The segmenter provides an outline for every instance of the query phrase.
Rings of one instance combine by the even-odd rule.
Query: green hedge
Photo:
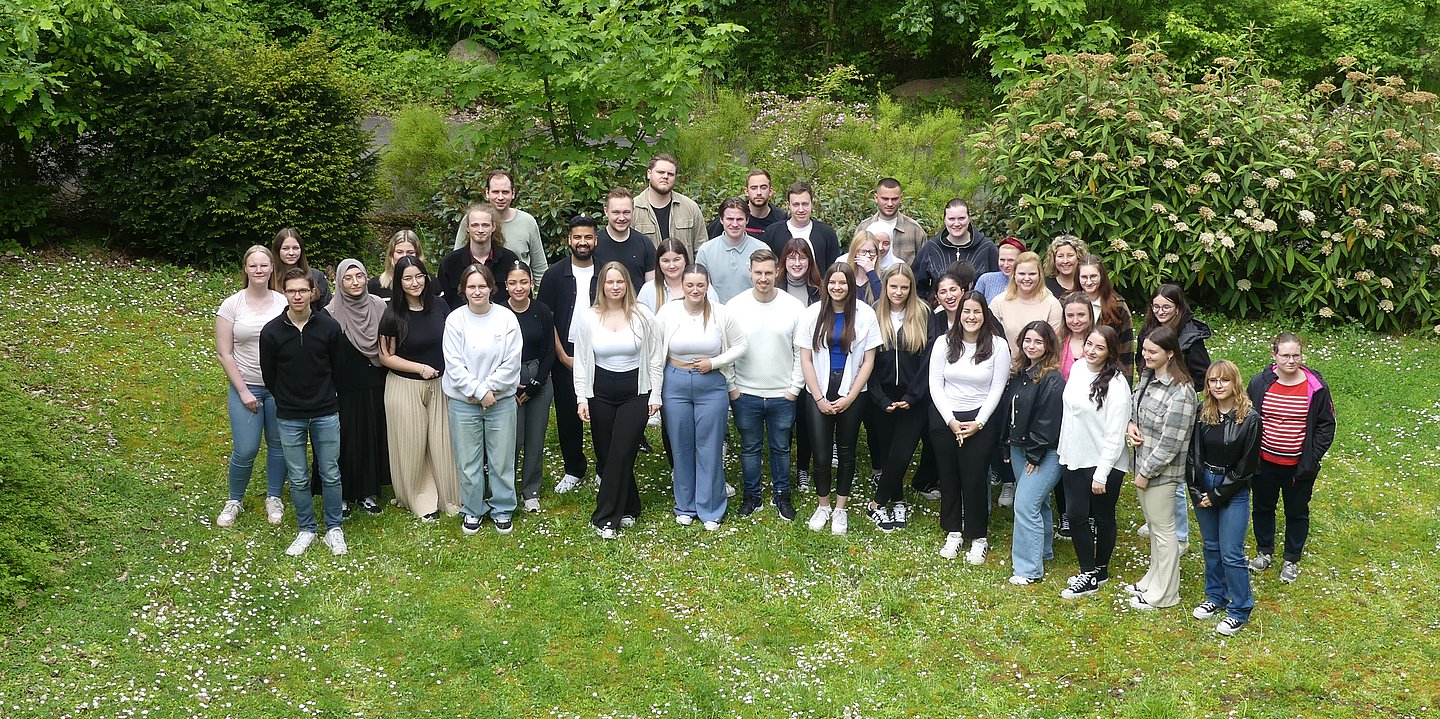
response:
[[[1009,230],[1042,245],[1058,234],[1077,234],[1108,261],[1119,287],[1141,296],[1162,282],[1176,282],[1202,303],[1241,315],[1266,311],[1301,312],[1317,321],[1357,321],[1376,329],[1403,329],[1440,323],[1440,241],[1434,235],[1440,179],[1440,144],[1434,94],[1410,89],[1400,77],[1373,77],[1341,57],[1339,86],[1326,82],[1304,90],[1261,75],[1256,64],[1220,57],[1199,83],[1185,84],[1172,70],[1165,55],[1138,43],[1127,57],[1085,54],[1047,57],[1045,73],[1012,91],[993,124],[973,138],[989,174],[995,214],[1009,215]]]

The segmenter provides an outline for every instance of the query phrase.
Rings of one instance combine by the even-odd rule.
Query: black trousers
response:
[[[592,435],[600,476],[596,508],[590,521],[597,527],[619,529],[622,516],[638,517],[641,507],[634,471],[639,445],[648,417],[647,396],[638,393],[638,370],[617,373],[596,366],[594,383],[595,395],[589,402]]]
[[[867,436],[872,457],[879,456],[876,468],[882,471],[874,495],[875,504],[884,506],[904,500],[903,488],[904,478],[926,426],[927,419],[924,407],[915,407],[888,412],[872,402],[867,413],[871,420],[867,427]]]
[[[1090,491],[1095,468],[1069,469],[1061,466],[1061,482],[1067,502],[1064,512],[1069,520],[1071,536],[1080,570],[1086,572],[1108,566],[1117,540],[1116,508],[1125,472],[1114,468],[1107,476],[1105,494],[1096,495]],[[1095,531],[1092,535],[1088,520],[1092,516],[1095,520]]]
[[[815,403],[807,390],[802,389],[797,398],[795,422],[792,426],[792,441],[795,448],[795,455],[794,467],[796,472],[803,471],[813,474],[812,462],[814,453],[812,453],[809,414],[804,408]],[[798,482],[798,475],[794,479]],[[792,487],[797,485],[792,482]]]
[[[854,403],[838,414],[827,415],[820,412],[817,402],[811,399],[805,403],[804,413],[807,417],[814,463],[812,477],[817,497],[828,497],[831,492],[831,465],[833,450],[838,446],[839,466],[836,471],[835,492],[840,497],[850,496],[855,474],[855,464],[859,432],[865,404],[869,401],[862,392]],[[833,401],[839,399],[840,372],[831,372],[829,377],[822,380],[828,382],[827,398]]]
[[[1260,553],[1273,554],[1275,550],[1276,518],[1277,503],[1283,498],[1285,521],[1283,549],[1283,560],[1295,562],[1300,561],[1308,535],[1310,521],[1309,508],[1315,485],[1315,476],[1303,479],[1297,478],[1294,466],[1279,465],[1262,459],[1252,483],[1252,520],[1257,549]]]
[[[577,410],[578,403],[574,392],[573,371],[558,361],[553,365],[551,380],[553,389],[557,436],[563,461],[565,474],[583,479],[588,471],[588,462],[584,452],[584,425],[578,417]]]
[[[998,439],[998,431],[992,422],[959,446],[946,418],[942,418],[932,404],[928,410],[931,439],[935,454],[941,494],[940,523],[945,532],[961,532],[964,539],[973,540],[988,537],[989,501],[988,467]],[[955,412],[953,419],[970,422],[977,415],[975,411]]]

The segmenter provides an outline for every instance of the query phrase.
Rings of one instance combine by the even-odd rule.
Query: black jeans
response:
[[[563,461],[565,474],[584,479],[588,471],[588,462],[584,452],[584,426],[577,414],[577,400],[574,389],[573,371],[557,360],[552,369],[551,381],[553,390],[557,437]]]
[[[1107,476],[1105,494],[1092,494],[1091,487],[1095,468],[1069,469],[1061,466],[1061,481],[1067,502],[1065,513],[1069,521],[1072,540],[1080,570],[1085,573],[1108,565],[1117,541],[1116,508],[1125,472],[1114,468]],[[1093,537],[1088,520],[1092,516],[1095,520],[1095,532]]]
[[[904,501],[903,480],[925,428],[927,419],[923,406],[886,412],[872,401],[869,409],[871,421],[867,427],[869,445],[872,456],[878,456],[880,464],[875,466],[882,472],[874,494],[874,502],[882,507],[895,502]]]
[[[988,467],[998,439],[998,432],[992,422],[959,446],[946,418],[942,418],[932,404],[928,410],[931,441],[934,449],[941,494],[940,521],[942,529],[948,533],[959,531],[966,540],[973,540],[988,537],[989,501]],[[954,413],[953,419],[972,421],[978,412],[972,411]]]
[[[1309,508],[1316,478],[1312,476],[1302,479],[1296,477],[1294,466],[1277,465],[1262,459],[1252,485],[1252,520],[1258,553],[1273,554],[1275,550],[1276,516],[1277,502],[1283,498],[1286,525],[1284,531],[1283,560],[1293,562],[1300,561],[1308,535],[1310,521]]]
[[[601,475],[596,507],[591,520],[596,527],[620,528],[621,516],[639,517],[640,501],[634,471],[639,445],[648,417],[647,396],[638,393],[638,370],[617,373],[596,366],[594,379],[595,395],[589,403],[594,448]]]
[[[852,404],[839,414],[827,415],[820,412],[817,402],[811,399],[806,402],[804,411],[807,417],[815,468],[812,476],[817,497],[828,497],[831,492],[831,473],[832,449],[838,446],[839,466],[836,472],[835,493],[841,497],[849,497],[855,474],[855,463],[859,432],[865,404],[868,400],[862,392]],[[839,399],[840,373],[833,372],[823,380],[828,382],[827,397],[832,402]]]

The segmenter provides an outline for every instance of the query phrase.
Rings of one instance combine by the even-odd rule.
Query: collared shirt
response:
[[[891,245],[890,254],[907,263],[913,264],[919,252],[920,248],[928,239],[928,235],[918,222],[902,213],[897,213],[894,230],[891,236]],[[867,229],[873,224],[883,220],[877,213],[858,223],[856,231]]]
[[[706,267],[710,274],[711,284],[721,302],[728,302],[737,295],[753,287],[749,273],[750,256],[757,250],[768,250],[769,246],[754,237],[744,236],[738,246],[722,235],[714,238],[700,247],[696,254],[695,262]]]

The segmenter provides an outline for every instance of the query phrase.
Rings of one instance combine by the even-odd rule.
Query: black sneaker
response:
[[[1066,589],[1061,592],[1060,597],[1066,599],[1073,599],[1094,594],[1100,590],[1099,582],[1094,572],[1083,572],[1070,578]]]
[[[465,535],[474,535],[480,530],[482,523],[481,517],[467,514],[462,521],[462,530]]]
[[[508,519],[496,519],[493,523],[495,529],[498,534],[505,535],[510,534],[513,530],[513,520],[506,518]]]
[[[908,525],[908,518],[909,512],[908,505],[903,502],[896,502],[890,509],[891,524],[894,529],[905,529]]]
[[[797,470],[796,486],[797,490],[803,492],[810,490],[811,486],[810,475],[807,470]]]
[[[1059,522],[1056,526],[1055,533],[1057,537],[1069,539],[1071,537],[1070,524],[1068,518],[1068,516],[1062,515]]]
[[[352,513],[352,508],[350,502],[342,502],[342,519],[349,519]]]
[[[1103,585],[1109,581],[1110,581],[1110,575],[1108,571],[1108,565],[1106,566],[1100,566],[1093,570],[1093,573],[1099,585]]]
[[[793,521],[798,514],[792,505],[788,495],[783,495],[775,498],[774,503],[781,518],[785,521]]]
[[[359,504],[362,510],[371,515],[378,515],[382,513],[382,508],[376,497],[370,496],[362,499]]]
[[[886,508],[879,506],[867,509],[867,516],[876,526],[881,531],[887,533],[892,532],[894,528],[890,515]]]
[[[739,516],[744,517],[749,517],[764,506],[763,505],[760,497],[752,497],[747,495],[743,500],[738,511]]]

